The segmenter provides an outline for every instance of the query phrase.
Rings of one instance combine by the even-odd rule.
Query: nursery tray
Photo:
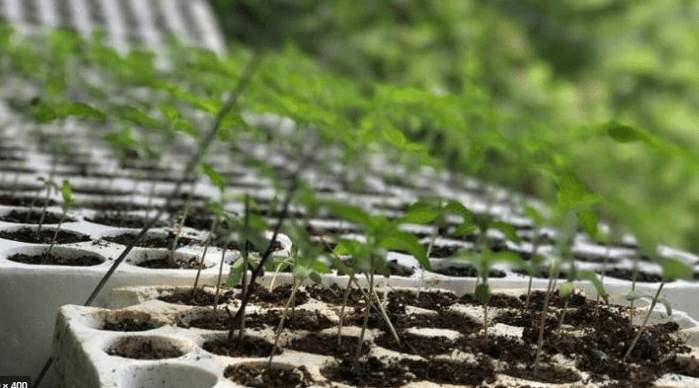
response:
[[[60,309],[54,339],[55,366],[62,384],[71,387],[254,387],[264,386],[289,387],[331,386],[336,387],[460,387],[477,386],[518,387],[597,387],[610,386],[693,387],[698,385],[699,323],[677,310],[670,318],[656,311],[651,314],[649,336],[643,337],[627,364],[620,364],[619,359],[625,350],[616,333],[628,341],[633,334],[628,328],[628,311],[623,307],[602,305],[595,314],[595,300],[577,292],[566,309],[567,317],[558,335],[547,332],[548,340],[538,373],[533,375],[536,335],[532,329],[542,302],[542,293],[534,293],[530,308],[524,307],[526,289],[496,289],[488,310],[488,339],[483,337],[483,310],[469,294],[460,295],[446,290],[434,289],[416,294],[416,288],[382,287],[377,283],[377,291],[403,345],[398,345],[378,313],[370,315],[358,366],[353,364],[365,310],[364,300],[356,288],[350,293],[340,342],[338,346],[337,329],[344,283],[302,286],[297,294],[293,318],[288,317],[278,343],[280,351],[272,359],[271,372],[265,371],[284,306],[291,292],[291,285],[281,285],[271,290],[261,283],[247,310],[246,330],[243,345],[229,348],[227,330],[231,321],[226,309],[234,315],[239,305],[238,288],[228,292],[213,319],[213,306],[187,305],[191,289],[171,287],[147,287],[125,288],[113,292],[136,295],[142,302],[120,310],[69,305]],[[554,296],[550,312],[560,314],[564,306],[561,300]],[[600,319],[596,326],[583,328],[577,326]],[[214,288],[206,287],[201,293],[215,294]],[[639,307],[636,318],[645,311]]]

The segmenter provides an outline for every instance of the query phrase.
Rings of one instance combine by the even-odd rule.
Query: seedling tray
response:
[[[653,387],[691,387],[699,384],[696,355],[699,342],[699,323],[679,311],[670,320],[659,311],[653,313],[649,324],[654,325],[645,347],[637,352],[618,370],[604,365],[617,363],[622,346],[612,341],[595,346],[591,339],[600,339],[600,333],[577,326],[594,315],[594,302],[577,293],[567,312],[569,317],[558,335],[551,334],[551,346],[560,347],[544,357],[539,373],[534,377],[531,364],[535,341],[528,322],[538,313],[522,306],[523,289],[496,289],[489,311],[489,338],[482,338],[482,308],[470,296],[437,289],[425,291],[417,299],[414,288],[390,288],[385,307],[404,345],[397,345],[377,313],[370,318],[359,366],[350,368],[361,329],[364,305],[358,291],[350,293],[340,347],[337,343],[337,326],[343,290],[327,277],[327,285],[300,287],[293,318],[288,318],[279,342],[280,352],[271,361],[276,383],[264,372],[290,287],[282,285],[270,291],[262,283],[247,313],[246,346],[227,348],[227,308],[234,314],[239,302],[233,289],[226,303],[219,305],[216,323],[211,326],[213,306],[190,306],[182,304],[192,289],[169,287],[133,287],[112,291],[117,294],[130,294],[144,301],[126,308],[116,309],[64,306],[59,313],[54,345],[57,371],[66,387],[100,386],[126,388],[144,386],[191,387],[290,386],[465,387],[469,386],[600,387],[610,384],[648,384]],[[602,307],[598,329],[608,334],[627,326],[628,322],[618,326],[612,319],[622,319],[627,312],[621,307]],[[552,313],[560,313],[563,302],[554,298]],[[592,346],[587,350],[564,347],[586,343]],[[177,303],[167,302],[173,295],[180,296]],[[279,282],[289,281],[291,277],[280,275]],[[541,302],[539,292],[531,306]],[[681,337],[689,347],[676,342]]]

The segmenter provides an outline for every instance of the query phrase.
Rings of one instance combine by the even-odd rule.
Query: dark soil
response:
[[[156,342],[149,338],[127,337],[119,341],[108,349],[106,354],[119,356],[134,359],[144,359],[148,360],[174,358],[180,357],[186,353],[171,344]]]
[[[31,211],[33,212],[13,210],[8,215],[0,216],[0,220],[7,222],[16,223],[37,224],[41,221],[42,212],[38,211]],[[44,224],[58,224],[61,219],[60,213],[46,212],[43,221]],[[67,217],[62,222],[74,222],[74,219]]]
[[[464,265],[458,266],[455,265],[442,268],[433,268],[433,272],[448,276],[457,277],[475,277],[479,276],[477,270],[473,266],[469,265]],[[500,270],[492,269],[488,272],[488,276],[492,278],[502,278],[506,276],[506,273]]]
[[[254,366],[248,365],[234,365],[227,367],[224,371],[224,376],[235,382],[242,384],[249,387],[262,387],[289,388],[306,387],[312,385],[312,380],[310,375],[304,366],[298,367],[291,367],[289,366],[269,369],[264,365],[258,365]]]
[[[132,332],[152,330],[158,327],[150,322],[137,320],[130,318],[123,319],[116,322],[111,322],[105,321],[100,329],[109,331]]]
[[[45,251],[44,253],[36,255],[19,254],[15,254],[7,258],[8,260],[21,263],[30,264],[53,265],[78,266],[92,266],[101,264],[103,260],[97,256],[86,255],[75,257],[63,257],[54,253],[47,254]]]
[[[171,249],[173,245],[176,235],[172,232],[168,232],[168,236],[150,236],[146,235],[136,246],[150,248],[158,248]],[[129,245],[138,234],[132,233],[125,233],[120,235],[103,237],[104,240],[124,245]],[[197,240],[183,236],[178,237],[177,249],[178,248],[189,245],[198,245],[203,246],[206,241]]]
[[[146,218],[137,216],[109,213],[103,213],[91,218],[86,218],[87,221],[95,223],[109,226],[129,228],[142,228],[148,220]],[[167,223],[163,221],[159,221],[154,224],[154,227],[163,227],[167,225]]]
[[[114,188],[93,186],[85,186],[83,187],[73,187],[72,190],[74,193],[83,194],[103,196],[124,196],[133,193],[129,190],[119,190]]]
[[[38,199],[35,197],[15,196],[4,194],[0,196],[0,205],[11,206],[22,206],[27,207],[31,206],[42,207],[45,205],[52,206],[58,205],[56,201],[49,198],[48,204],[45,199]]]
[[[358,365],[353,359],[359,338],[355,336],[342,336],[338,345],[333,322],[319,312],[296,310],[293,318],[287,317],[285,329],[305,332],[293,338],[285,348],[333,357],[337,361],[321,371],[326,379],[354,386],[393,387],[408,385],[413,381],[427,380],[439,384],[490,386],[498,372],[532,381],[560,384],[580,383],[581,378],[576,372],[551,364],[555,355],[560,354],[569,359],[582,371],[590,374],[590,380],[606,387],[650,387],[656,379],[668,372],[694,376],[694,365],[685,365],[675,359],[674,354],[686,353],[690,349],[681,341],[670,336],[680,328],[674,321],[649,327],[627,360],[622,359],[638,328],[629,327],[628,311],[625,307],[600,304],[596,310],[596,301],[574,292],[567,302],[556,293],[552,294],[545,326],[543,349],[538,371],[534,373],[539,326],[545,294],[539,290],[532,293],[529,307],[524,307],[525,294],[518,297],[494,294],[488,306],[493,311],[490,326],[500,323],[524,329],[521,336],[503,336],[492,334],[487,338],[483,337],[482,325],[450,309],[459,304],[481,307],[469,293],[459,298],[448,292],[421,292],[418,299],[414,290],[394,290],[389,293],[386,311],[401,340],[398,344],[374,307],[367,326],[382,331],[373,340],[365,339],[361,354],[366,356],[371,347],[376,346],[402,353],[422,356],[423,360],[360,358]],[[238,357],[267,357],[272,347],[270,343],[247,336],[243,345],[231,344],[224,338],[208,342],[203,348],[217,354]],[[338,286],[327,287],[311,286],[299,292],[299,305],[312,298],[330,303],[337,313],[344,293]],[[220,330],[229,330],[235,307],[227,313],[219,309],[215,322],[208,316],[180,322],[180,326]],[[365,303],[357,290],[352,290],[343,322],[345,326],[361,327],[364,318]],[[281,317],[280,310],[247,314],[246,327],[252,330],[276,329]],[[272,292],[259,288],[252,304],[280,306],[289,298],[291,286],[281,286]],[[258,379],[267,386],[276,386],[266,380],[262,370],[242,367],[229,375],[237,375],[233,380],[247,384]],[[407,330],[414,327],[448,329],[458,333],[455,337],[418,335]],[[458,361],[448,356],[460,353],[476,354],[475,361]],[[408,305],[429,309],[430,313],[408,313]],[[558,322],[563,306],[567,306],[563,329],[558,331]],[[299,380],[293,386],[305,386],[319,383]],[[571,326],[576,330],[574,336],[570,331]]]
[[[292,339],[288,347],[290,349],[317,354],[321,354],[341,359],[354,357],[357,349],[359,338],[352,336],[341,336],[339,343],[337,336],[324,333],[312,333],[300,338],[296,338]],[[370,343],[366,340],[362,346],[361,352],[364,356],[370,351]]]
[[[633,272],[631,269],[611,268],[607,268],[605,275],[611,277],[631,281],[633,280]],[[638,270],[636,277],[636,282],[646,282],[651,283],[660,282],[662,278],[660,274],[653,274],[645,272]],[[597,271],[595,272],[601,273],[601,271]]]
[[[38,234],[35,228],[21,228],[13,231],[0,231],[0,238],[28,243],[39,244],[50,244],[53,240],[55,232],[55,228],[48,229],[44,227]],[[59,230],[55,242],[57,244],[65,244],[89,241],[91,237],[74,232]]]
[[[94,201],[85,200],[80,202],[81,206],[85,208],[97,210],[107,212],[113,212],[118,213],[109,217],[116,217],[120,216],[118,212],[132,211],[139,210],[144,210],[148,209],[148,206],[143,204],[130,203],[123,201],[106,201],[102,200]]]
[[[143,261],[136,264],[139,267],[155,269],[204,269],[208,268],[206,263],[199,263],[199,258],[195,256],[187,257],[174,257],[174,259],[166,256],[161,258]]]
[[[179,290],[173,293],[159,297],[158,299],[169,303],[196,306],[214,306],[215,294],[207,292],[199,288],[197,288],[193,293],[191,289]],[[219,304],[228,303],[234,298],[234,290],[228,290],[226,291],[221,291],[218,302]]]
[[[221,241],[216,241],[212,244],[222,249],[225,245],[227,250],[231,250],[242,251],[241,246],[238,242],[234,241],[230,241],[227,245]],[[283,244],[279,241],[275,241],[273,247],[273,251],[278,251],[284,249]],[[259,253],[257,249],[252,244],[248,242],[247,246],[248,252],[253,253]],[[269,244],[269,239],[268,242]]]
[[[254,337],[244,336],[241,343],[238,343],[236,334],[232,342],[229,342],[227,338],[216,339],[204,343],[203,348],[208,351],[215,354],[232,357],[268,357],[274,345],[262,339]],[[282,354],[282,349],[277,349],[276,354]]]
[[[255,291],[250,298],[250,302],[264,306],[272,306],[283,307],[291,295],[292,291],[292,285],[286,285],[277,287],[270,293],[266,288],[256,287]],[[295,295],[294,306],[299,306],[305,303],[309,300],[308,294],[304,291],[297,291]]]

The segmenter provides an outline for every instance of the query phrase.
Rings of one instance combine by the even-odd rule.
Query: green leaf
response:
[[[561,175],[558,181],[558,197],[559,203],[565,207],[585,206],[595,204],[600,202],[601,198],[588,190],[583,182],[573,172],[568,172]]]
[[[132,106],[125,105],[120,108],[120,114],[121,118],[141,126],[145,128],[160,128],[163,126],[160,121],[146,114],[137,108]]]
[[[437,209],[431,207],[425,203],[417,202],[409,208],[403,217],[400,218],[402,222],[418,224],[427,224],[432,222],[440,216],[441,212]]]
[[[322,283],[322,279],[319,273],[315,272],[311,272],[309,276],[312,281],[317,284],[318,284]]]
[[[544,218],[539,211],[535,208],[529,205],[524,204],[523,209],[524,213],[533,221],[534,225],[539,227],[543,226],[544,220]]]
[[[181,117],[179,110],[172,104],[165,102],[159,104],[158,107],[165,117],[172,123],[173,123]]]
[[[372,223],[371,217],[367,212],[362,209],[358,207],[342,204],[338,202],[327,202],[326,205],[332,213],[343,219],[356,223],[360,224],[366,227],[371,227]]]
[[[490,259],[491,263],[495,263],[496,262],[501,263],[505,263],[523,270],[529,273],[534,273],[533,269],[529,263],[521,258],[520,256],[513,252],[503,251],[502,252],[498,252],[492,255]]]
[[[594,286],[597,293],[601,297],[608,303],[608,295],[605,290],[603,284],[599,279],[596,273],[592,271],[588,270],[578,270],[577,276],[581,279],[590,281]]]
[[[220,193],[224,192],[226,184],[224,177],[208,163],[202,163],[201,166],[207,176],[218,189],[219,189]]]
[[[29,109],[32,116],[34,116],[36,122],[41,124],[53,121],[59,118],[59,116],[56,110],[53,106],[49,104],[37,97],[31,100]]]
[[[304,266],[295,266],[293,270],[293,276],[298,279],[300,280],[304,280],[310,277],[312,272],[310,269]]]
[[[680,278],[685,279],[691,279],[693,276],[693,267],[690,265],[680,260],[672,258],[666,258],[660,260],[660,264],[662,268],[662,278],[667,281],[676,279]]]
[[[243,258],[240,258],[234,262],[231,266],[230,270],[225,282],[224,286],[230,288],[234,287],[239,284],[242,280],[245,270],[244,265],[243,267],[244,262]]]
[[[85,103],[77,102],[71,102],[61,108],[61,116],[71,116],[97,120],[100,121],[105,121],[105,114],[99,110]]]
[[[511,224],[505,222],[499,221],[491,223],[490,227],[498,230],[505,234],[506,238],[511,241],[517,243],[521,242],[521,238],[519,236],[516,232],[516,228]]]
[[[559,296],[564,299],[566,298],[572,293],[573,289],[573,283],[570,281],[566,281],[560,286],[559,291]]]
[[[430,262],[424,249],[415,235],[410,233],[397,231],[393,233],[379,242],[379,246],[391,249],[401,249],[407,251],[417,259],[424,269],[429,270],[431,269]]]
[[[585,233],[587,233],[590,238],[595,240],[598,232],[598,220],[597,213],[591,210],[587,209],[578,212],[577,215],[578,221],[580,226]]]
[[[630,126],[621,124],[615,121],[611,121],[606,124],[607,132],[610,137],[616,141],[620,143],[629,143],[639,141],[650,143],[650,137],[637,129]]]
[[[478,302],[482,304],[487,304],[490,300],[492,296],[491,290],[488,284],[486,283],[479,283],[475,290],[475,297]]]
[[[634,301],[643,298],[653,299],[653,296],[649,294],[645,293],[637,292],[639,291],[631,290],[633,291],[629,291],[625,296],[625,299],[629,301]]]
[[[353,256],[358,255],[362,249],[360,241],[355,240],[341,239],[333,250],[333,254],[336,256],[340,256],[347,255]]]
[[[61,192],[63,200],[65,206],[68,206],[74,204],[75,202],[72,196],[72,193],[71,186],[68,180],[63,180],[61,188]]]
[[[460,216],[464,219],[463,223],[471,223],[474,217],[474,214],[464,206],[461,202],[457,201],[449,201],[445,207],[446,211]]]
[[[231,127],[225,126],[227,127],[221,126],[217,129],[217,138],[222,142],[226,142],[230,141],[233,137],[233,131]]]

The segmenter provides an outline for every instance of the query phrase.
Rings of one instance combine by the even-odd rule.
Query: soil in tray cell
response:
[[[38,234],[36,229],[28,228],[22,228],[12,231],[0,231],[0,238],[28,243],[39,244],[51,244],[53,241],[57,244],[64,244],[90,241],[90,237],[78,233],[61,230],[60,229],[56,235],[56,230],[52,228],[51,229],[43,228]]]
[[[0,220],[13,223],[36,224],[42,222],[42,212],[38,211],[33,211],[31,212],[19,210],[12,210],[7,215],[0,216]],[[58,224],[61,219],[61,214],[50,212],[45,212],[43,216],[43,224]],[[62,222],[74,222],[75,220],[70,217],[66,217]]]
[[[41,254],[34,254],[30,255],[24,254],[16,254],[8,257],[7,259],[11,261],[28,264],[52,265],[75,266],[92,266],[102,264],[102,259],[96,256],[85,255],[77,257],[63,257],[57,254],[45,252]]]
[[[247,387],[262,387],[291,388],[306,387],[312,385],[313,382],[311,376],[304,366],[298,367],[287,366],[278,368],[267,368],[267,364],[259,365],[244,365],[231,365],[224,370],[224,376],[237,383],[242,384]]]

